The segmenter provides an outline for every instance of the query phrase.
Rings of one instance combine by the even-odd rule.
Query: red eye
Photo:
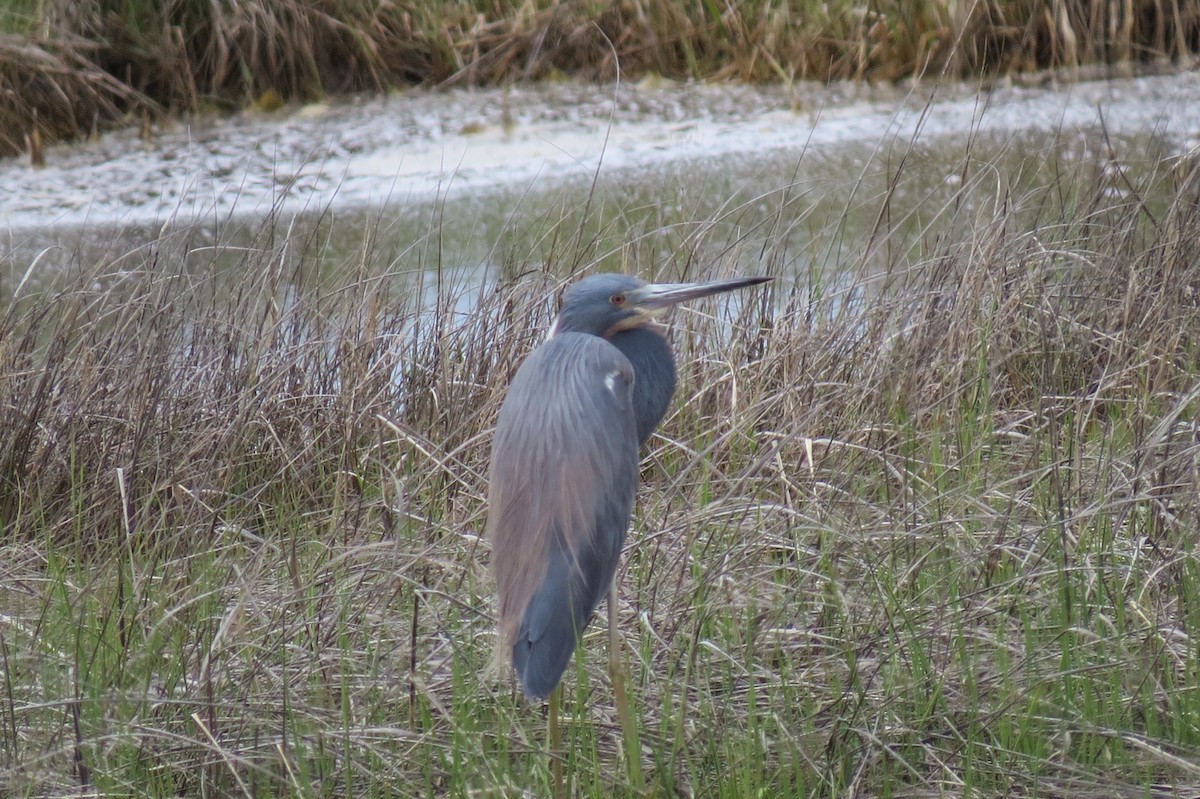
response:
[[[610,297],[610,302],[615,306],[622,306],[626,301],[625,295],[621,294],[617,294]]]

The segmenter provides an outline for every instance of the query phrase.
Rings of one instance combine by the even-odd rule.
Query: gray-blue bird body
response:
[[[651,317],[676,302],[764,281],[761,277],[707,283],[653,285],[625,275],[596,275],[569,286],[550,338],[531,354],[516,372],[498,419],[490,475],[488,530],[499,596],[500,645],[510,657],[527,698],[544,699],[560,681],[581,634],[601,600],[611,588],[632,513],[637,488],[639,449],[663,418],[675,389],[676,373],[670,346]]]

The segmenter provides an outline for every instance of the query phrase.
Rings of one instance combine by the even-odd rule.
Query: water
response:
[[[1122,192],[1120,175],[1143,175],[1200,146],[1200,80],[1187,73],[1042,87],[1003,87],[984,92],[960,85],[910,91],[899,87],[581,86],[567,85],[444,94],[418,92],[174,126],[145,143],[131,130],[80,145],[51,148],[42,171],[15,159],[0,164],[0,285],[8,296],[18,284],[82,263],[118,261],[168,233],[187,236],[211,263],[215,247],[231,269],[270,219],[283,231],[320,240],[316,265],[344,264],[371,239],[399,273],[450,272],[469,285],[496,271],[570,265],[573,254],[583,253],[589,266],[672,278],[713,267],[726,271],[758,271],[765,259],[781,270],[805,273],[878,259],[880,269],[907,251],[915,257],[953,227],[1083,166],[1101,165],[1095,180],[1112,179],[1111,191]]]

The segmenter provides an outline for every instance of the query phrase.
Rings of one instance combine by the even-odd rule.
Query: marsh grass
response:
[[[893,246],[883,195],[876,232],[844,256],[802,259],[769,237],[761,259],[777,280],[751,303],[709,302],[673,318],[682,379],[674,407],[647,449],[631,543],[621,570],[621,631],[630,654],[647,778],[656,796],[1186,795],[1200,785],[1200,694],[1197,680],[1200,357],[1200,172],[1183,160],[1129,183],[1096,164],[1077,165],[1042,190],[941,206],[945,233],[924,252]],[[5,274],[0,322],[0,664],[0,782],[4,795],[517,796],[549,794],[543,716],[485,670],[495,640],[484,520],[489,433],[510,374],[548,326],[561,270],[601,259],[589,238],[551,230],[548,262],[512,262],[468,304],[476,288],[406,264],[436,263],[437,235],[397,254],[367,225],[359,251],[329,267],[319,234],[267,223],[233,270],[222,239],[166,229],[146,247],[36,280]],[[566,681],[567,770],[580,797],[627,795],[601,625],[593,624]],[[698,224],[662,277],[691,277],[719,226]],[[778,194],[777,232],[796,222],[793,201]],[[963,192],[993,173],[964,161]],[[431,308],[420,282],[437,284]]]
[[[569,78],[610,81],[617,77],[793,82],[803,80],[893,80],[924,77],[974,78],[1043,69],[1075,69],[1092,65],[1170,62],[1189,64],[1200,41],[1200,6],[1196,1],[1093,3],[1076,0],[997,0],[959,4],[948,0],[808,3],[635,0],[599,4],[574,0],[455,0],[440,3],[363,0],[236,2],[69,0],[21,0],[0,13],[0,156],[32,151],[35,136],[47,142],[137,123],[148,136],[160,116],[239,109],[275,110],[283,101],[307,102],[335,93],[390,90],[402,86],[505,85],[520,81]]]

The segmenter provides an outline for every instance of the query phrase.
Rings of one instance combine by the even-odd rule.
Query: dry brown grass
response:
[[[40,42],[9,34],[0,34],[0,156],[30,151],[30,137],[37,135],[50,142],[96,133],[126,119],[128,114],[154,108],[154,102],[102,68],[94,59],[101,46],[80,38],[66,37]]]
[[[1085,180],[964,210],[959,232],[924,255],[877,258],[886,230],[824,288],[767,252],[777,277],[770,294],[732,315],[713,302],[674,319],[682,381],[675,405],[644,461],[643,490],[622,580],[622,630],[631,649],[651,784],[684,795],[1145,795],[1155,785],[1196,786],[1200,760],[1200,695],[1194,682],[1200,584],[1194,537],[1200,518],[1200,172],[1184,162],[1123,194]],[[0,315],[0,583],[2,787],[14,796],[76,791],[301,795],[512,795],[546,786],[540,720],[504,686],[480,678],[494,639],[483,527],[490,428],[511,371],[549,324],[556,269],[590,260],[586,245],[558,249],[548,269],[517,263],[461,313],[453,300],[470,286],[441,285],[432,311],[412,282],[440,277],[405,268],[428,254],[384,251],[368,227],[359,253],[332,272],[315,268],[322,243],[298,228],[266,227],[232,270],[222,246],[168,231],[140,253],[115,253],[44,284],[9,285]],[[575,675],[570,768],[584,795],[624,794],[600,641],[587,640]],[[668,278],[696,269],[703,233],[680,252]]]
[[[15,33],[0,41],[0,155],[26,151],[25,138],[37,132],[48,141],[85,134],[156,114],[243,108],[266,96],[304,102],[331,93],[386,90],[407,85],[491,85],[568,76],[586,80],[612,80],[620,73],[635,79],[651,72],[678,79],[765,81],[893,80],[925,76],[975,77],[1039,69],[1168,61],[1187,64],[1200,43],[1200,4],[1195,0],[1117,3],[1051,2],[886,2],[865,8],[853,3],[682,3],[664,0],[502,2],[390,3],[361,0],[329,2],[150,3],[62,2],[42,3],[24,26],[9,22]]]

